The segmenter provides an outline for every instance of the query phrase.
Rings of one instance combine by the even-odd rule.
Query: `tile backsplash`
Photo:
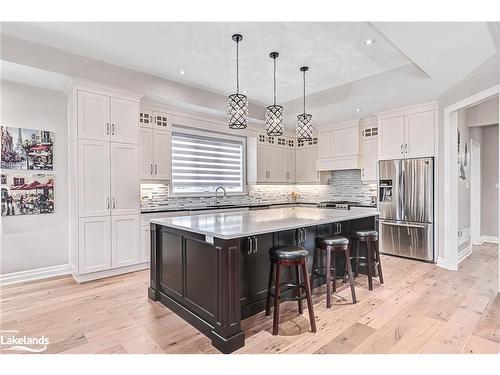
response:
[[[247,195],[229,196],[223,198],[223,204],[256,204],[293,203],[291,193],[296,191],[299,195],[297,202],[310,203],[316,203],[322,201],[343,200],[358,201],[369,205],[372,201],[372,197],[376,195],[376,184],[364,184],[361,180],[360,170],[346,170],[342,171],[333,171],[328,185],[247,185]],[[197,207],[207,205],[215,204],[214,196],[190,197],[169,196],[169,186],[164,184],[141,184],[141,208],[146,209],[152,209],[166,207]]]

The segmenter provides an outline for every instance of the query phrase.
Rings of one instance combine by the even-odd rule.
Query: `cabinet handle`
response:
[[[109,121],[107,124],[106,122],[106,134],[109,135],[110,127]]]
[[[253,252],[254,254],[258,252],[258,241],[257,237],[254,236],[253,239],[254,244],[253,248]]]
[[[405,144],[405,154],[409,153],[408,152],[408,146],[409,145]]]
[[[303,242],[304,244],[307,238],[306,233],[306,232],[304,228],[302,228],[303,234]]]
[[[401,154],[402,156],[404,152],[403,151],[403,144],[401,144]]]
[[[110,207],[110,200],[108,196],[106,199],[107,209],[111,208]]]
[[[111,125],[112,133],[112,135],[115,135],[115,127],[113,122]]]
[[[247,240],[248,240],[248,244],[247,255],[248,255],[252,254],[253,250],[253,241],[251,237],[248,237]]]
[[[150,174],[153,175],[153,164],[150,164]]]
[[[157,169],[158,171],[157,165],[156,163],[155,166],[155,176],[157,173]]]
[[[113,196],[112,201],[112,208],[115,209],[116,207],[116,200]]]

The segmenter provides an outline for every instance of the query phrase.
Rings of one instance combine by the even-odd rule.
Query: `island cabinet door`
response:
[[[170,296],[182,297],[184,293],[183,282],[183,237],[178,234],[172,233],[163,227],[158,226],[156,236],[156,246],[160,248],[159,259],[157,259],[160,269],[158,277],[159,277],[159,285],[157,286],[160,292],[164,293]]]
[[[241,303],[242,307],[247,306],[259,301],[264,301],[266,298],[270,265],[269,250],[273,245],[273,233],[256,236],[241,238],[240,249],[241,253],[240,274],[240,283]],[[256,311],[261,311],[261,308]]]

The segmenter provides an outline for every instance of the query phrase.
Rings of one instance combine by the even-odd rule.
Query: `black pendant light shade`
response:
[[[276,58],[280,55],[276,52],[271,52],[270,56],[274,61],[274,75],[273,73],[274,81],[273,87],[274,95],[274,100],[273,105],[267,107],[266,110],[265,121],[267,134],[270,136],[279,136],[283,135],[284,129],[284,123],[283,118],[284,114],[283,110],[283,106],[276,105]]]
[[[236,94],[233,94],[228,97],[228,112],[229,128],[234,129],[244,129],[247,127],[248,111],[248,101],[247,96],[239,93],[239,43],[243,38],[243,36],[239,34],[235,34],[231,37],[236,43],[236,76],[237,90]]]
[[[307,67],[301,67],[300,70],[303,74],[303,113],[297,116],[297,123],[296,132],[298,141],[312,141],[313,126],[312,119],[312,115],[306,113],[305,106],[305,96],[306,98],[305,89],[305,74],[309,68]]]

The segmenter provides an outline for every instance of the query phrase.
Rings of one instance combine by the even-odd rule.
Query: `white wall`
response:
[[[462,81],[439,98],[439,117],[438,121],[439,131],[439,156],[441,156],[439,160],[437,170],[438,176],[444,176],[444,109],[448,106],[456,103],[500,83],[500,51],[468,76],[463,79]],[[444,189],[444,183],[441,178],[439,182],[439,187],[437,192],[438,219],[438,246],[437,257],[444,257],[444,248],[442,245],[444,242],[444,227],[442,219],[444,216],[444,198],[447,193]]]
[[[33,87],[5,81],[1,81],[1,123],[5,126],[52,130],[55,134],[54,156],[55,194],[55,212],[50,214],[6,217],[2,217],[0,261],[0,274],[3,274],[64,264],[68,264],[68,173],[67,169],[68,149],[66,98],[62,93],[45,89]]]

